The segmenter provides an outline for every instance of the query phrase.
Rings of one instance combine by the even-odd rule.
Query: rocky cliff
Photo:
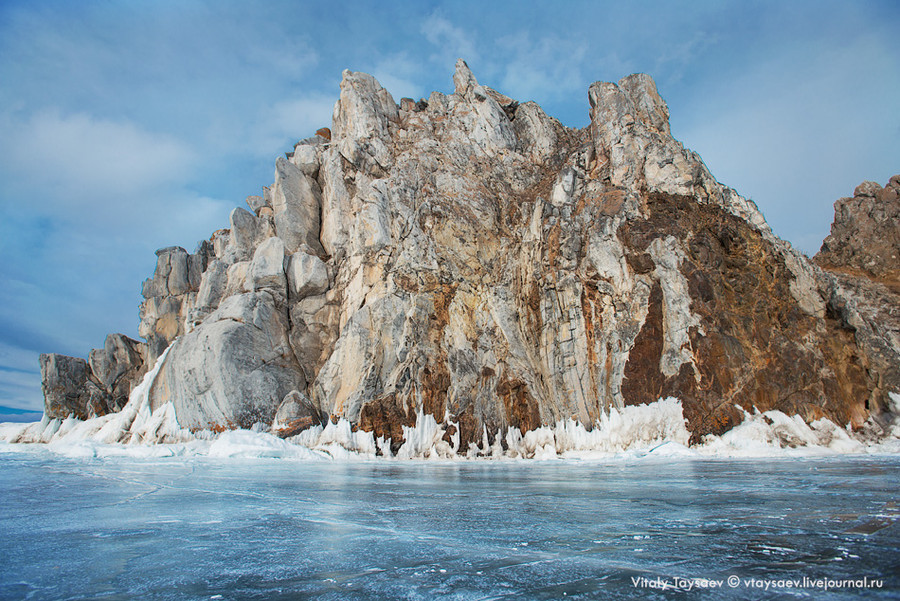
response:
[[[900,345],[900,231],[900,175],[894,175],[884,188],[874,182],[866,181],[856,187],[853,198],[842,198],[835,202],[835,218],[829,235],[814,258],[815,262],[826,270],[828,276],[820,279],[829,299],[829,307],[854,333],[854,338],[864,350],[866,367],[878,390],[897,391],[900,387],[900,361],[897,356]]]
[[[639,74],[589,87],[591,125],[581,131],[564,127],[533,102],[520,103],[479,83],[462,60],[457,63],[452,94],[399,103],[369,75],[345,71],[331,129],[298,143],[291,154],[276,161],[274,183],[230,215],[230,229],[217,231],[192,254],[178,247],[159,250],[156,272],[144,285],[140,332],[147,344],[113,336],[89,363],[56,355],[42,356],[46,413],[52,417],[117,411],[122,394],[169,348],[150,391],[150,408],[172,405],[182,428],[215,430],[265,424],[286,436],[323,421],[341,418],[398,446],[419,412],[433,415],[462,446],[513,428],[525,431],[571,417],[590,427],[608,410],[673,396],[680,399],[694,439],[733,428],[752,407],[858,426],[887,407],[888,392],[900,392],[897,291],[871,277],[896,273],[896,242],[873,243],[898,222],[884,224],[885,210],[861,208],[871,226],[861,240],[840,216],[817,265],[774,236],[754,204],[715,180],[700,158],[671,137],[668,110],[650,76]],[[863,205],[897,193],[894,179],[890,193],[863,191]],[[838,267],[853,267],[853,275],[831,272]]]

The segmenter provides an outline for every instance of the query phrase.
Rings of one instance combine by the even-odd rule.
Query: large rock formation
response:
[[[881,312],[897,313],[896,299],[864,296],[775,237],[754,204],[715,180],[699,157],[670,136],[667,108],[649,75],[633,75],[614,83],[594,83],[589,90],[591,124],[581,131],[564,127],[531,102],[521,104],[477,82],[464,62],[457,62],[453,93],[397,104],[372,76],[345,71],[330,131],[302,141],[276,164],[274,183],[231,214],[229,230],[219,230],[192,255],[179,248],[161,250],[155,275],[145,283],[141,333],[148,341],[148,362],[172,345],[149,396],[153,409],[172,403],[181,425],[193,429],[273,424],[284,434],[328,418],[342,418],[398,445],[419,412],[432,415],[463,445],[514,427],[523,431],[571,417],[590,426],[609,408],[651,402],[668,395],[680,398],[694,439],[731,428],[753,407],[858,426],[885,407],[888,392],[899,390],[900,339],[881,327]],[[48,405],[60,396],[84,394],[81,375],[47,367]]]

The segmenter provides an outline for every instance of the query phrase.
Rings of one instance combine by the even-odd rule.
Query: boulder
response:
[[[313,180],[317,177],[320,164],[319,153],[317,146],[310,144],[298,144],[295,148],[290,158],[290,162],[298,167],[302,173]]]
[[[285,248],[281,238],[273,237],[267,239],[256,248],[249,266],[243,286],[244,290],[249,292],[267,289],[277,298],[284,298],[286,294],[285,255]]]
[[[229,218],[230,224],[230,240],[223,260],[229,264],[250,259],[255,249],[269,234],[267,222],[253,214],[241,208],[235,208],[231,213]]]
[[[297,434],[313,426],[322,425],[322,418],[313,403],[303,394],[298,391],[294,390],[287,394],[277,409],[272,426],[272,432],[279,437],[286,438]]]
[[[198,259],[193,259],[183,247],[167,247],[156,251],[157,257],[157,265],[153,277],[144,282],[142,293],[145,298],[164,296],[174,296],[182,294],[196,288],[199,284],[199,279],[204,267]]]
[[[165,359],[150,393],[151,408],[155,410],[168,403],[172,403],[181,426],[192,430],[234,428],[249,428],[258,423],[271,424],[277,408],[288,392],[305,388],[306,384],[294,357],[287,335],[288,323],[286,314],[277,308],[272,294],[262,291],[235,295],[228,298],[194,330],[176,340]]]
[[[85,419],[91,415],[90,401],[92,396],[92,390],[88,387],[90,375],[88,363],[84,359],[57,354],[41,354],[39,358],[41,372],[42,390],[44,397],[44,414],[50,418],[66,418],[71,416],[81,419]]]
[[[127,402],[131,391],[139,382],[148,368],[145,360],[146,352],[146,345],[121,334],[110,334],[106,337],[103,349],[93,349],[89,354],[88,362],[94,379],[108,398],[108,411],[119,411]]]
[[[287,273],[290,297],[294,300],[299,300],[309,296],[323,294],[328,288],[329,282],[326,264],[317,256],[301,250],[290,256]]]
[[[215,309],[225,294],[228,281],[228,270],[224,262],[217,260],[212,260],[203,274],[195,303],[195,307],[203,310],[208,310]]]
[[[255,214],[259,215],[260,209],[267,206],[266,202],[263,197],[256,195],[251,195],[246,198],[246,203]]]

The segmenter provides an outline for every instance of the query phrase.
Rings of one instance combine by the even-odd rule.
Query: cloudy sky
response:
[[[900,169],[900,5],[896,2],[721,2],[605,2],[265,1],[50,2],[2,0],[0,12],[0,405],[34,409],[42,406],[37,358],[41,351],[84,356],[114,330],[136,337],[141,281],[153,272],[156,248],[177,244],[193,250],[197,242],[226,224],[229,211],[273,180],[274,159],[330,120],[343,68],[373,73],[396,98],[427,96],[431,90],[451,91],[454,59],[464,57],[480,81],[522,101],[534,100],[569,127],[588,123],[587,87],[595,80],[615,81],[632,72],[650,72],[671,109],[673,135],[702,156],[716,177],[756,201],[777,233],[811,255],[829,230],[833,202],[867,178],[883,184]]]

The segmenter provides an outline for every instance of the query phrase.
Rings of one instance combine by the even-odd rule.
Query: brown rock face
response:
[[[694,203],[689,198],[655,194],[647,199],[648,218],[631,221],[618,230],[628,251],[642,257],[652,239],[667,233],[684,241],[685,256],[680,269],[687,282],[692,312],[700,318],[690,332],[690,343],[696,362],[696,372],[684,363],[677,374],[666,377],[659,368],[662,351],[664,300],[659,284],[652,287],[647,317],[627,360],[623,392],[627,403],[647,403],[670,395],[682,399],[691,432],[721,434],[742,420],[738,408],[778,409],[809,421],[826,416],[838,423],[860,425],[866,419],[869,401],[876,384],[867,373],[866,360],[857,347],[851,331],[836,316],[827,314],[820,318],[803,312],[789,290],[794,278],[774,246],[744,221],[716,207]]]
[[[121,334],[109,334],[106,339],[104,348],[91,350],[88,360],[56,354],[41,354],[40,361],[45,414],[51,418],[64,418],[72,416],[82,419],[119,411],[127,402],[130,392],[147,370],[145,358],[146,346]]]
[[[825,239],[819,252],[813,259],[826,269],[848,273],[868,275],[879,280],[900,292],[900,175],[894,175],[884,188],[874,182],[866,181],[856,187],[853,198],[842,198],[835,202],[835,216],[830,235]]]
[[[87,362],[83,359],[56,354],[40,354],[40,361],[42,384],[42,391],[44,395],[44,412],[47,417],[64,419],[70,417],[85,419],[117,410],[116,406],[111,404],[109,396],[102,386],[93,375]]]
[[[867,181],[856,187],[853,198],[842,198],[835,202],[835,218],[830,232],[814,260],[831,275],[825,282],[831,311],[861,348],[866,367],[876,391],[868,397],[866,407],[873,411],[886,409],[885,392],[900,390],[900,175],[894,175],[883,188],[875,182]],[[835,348],[835,354],[846,354],[848,350]]]

